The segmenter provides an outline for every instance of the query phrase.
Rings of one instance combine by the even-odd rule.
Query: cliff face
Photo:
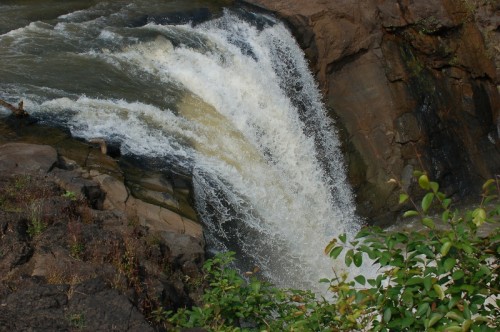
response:
[[[403,187],[412,191],[411,175],[414,169],[426,170],[432,178],[440,182],[447,193],[464,197],[472,193],[477,194],[483,179],[490,178],[500,171],[500,145],[498,121],[500,106],[499,88],[500,66],[500,5],[498,1],[460,0],[337,0],[333,1],[311,0],[306,2],[297,0],[249,0],[248,2],[274,12],[288,23],[305,52],[325,96],[325,102],[343,133],[350,179],[355,188],[360,213],[375,222],[382,223],[393,219],[398,210],[397,199],[401,189],[387,182],[391,177],[402,181]]]

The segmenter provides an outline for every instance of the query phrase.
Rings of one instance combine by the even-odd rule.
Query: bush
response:
[[[153,312],[156,320],[167,328],[192,327],[204,327],[212,331],[447,331],[496,331],[500,325],[499,298],[500,233],[498,226],[488,235],[480,237],[477,230],[487,223],[498,223],[499,207],[491,202],[497,201],[498,183],[492,179],[485,183],[481,204],[475,209],[460,212],[451,210],[451,200],[439,191],[439,184],[430,181],[425,174],[417,174],[418,184],[426,192],[419,204],[415,204],[406,193],[401,194],[399,203],[412,204],[414,208],[405,213],[405,217],[418,217],[427,230],[423,232],[387,232],[377,228],[365,228],[350,242],[344,234],[333,240],[325,249],[326,253],[336,260],[344,252],[344,264],[360,266],[368,258],[380,270],[376,278],[368,279],[360,274],[349,280],[347,275],[336,276],[327,282],[332,299],[319,298],[307,291],[278,289],[253,277],[248,283],[229,266],[235,254],[226,253],[207,261],[204,267],[207,286],[203,299],[204,306],[180,310],[175,313],[159,309]],[[429,214],[440,208],[439,222]]]
[[[491,193],[498,190],[496,181],[488,180],[483,187],[483,198],[479,207],[461,213],[451,209],[451,200],[439,191],[439,184],[429,181],[426,174],[417,174],[420,187],[427,191],[419,205],[412,203],[414,209],[404,213],[406,217],[417,216],[428,231],[404,233],[400,232],[389,233],[373,228],[362,230],[353,242],[346,244],[345,237],[341,239],[342,244],[337,246],[335,240],[325,249],[334,259],[344,250],[346,265],[361,264],[362,258],[367,256],[380,266],[381,272],[375,279],[365,280],[364,276],[355,276],[355,282],[333,279],[331,288],[335,292],[340,284],[348,288],[345,295],[353,299],[351,306],[356,309],[362,304],[365,308],[363,314],[368,320],[372,331],[390,331],[394,330],[415,331],[496,331],[500,323],[499,307],[500,303],[499,294],[500,233],[498,227],[487,236],[482,237],[478,236],[478,229],[486,223],[498,223],[499,207],[490,203],[499,198]],[[440,209],[439,224],[443,227],[436,227],[438,220],[429,216],[432,207]],[[400,203],[411,201],[408,194],[404,193],[400,195]],[[354,288],[358,284],[362,289]]]

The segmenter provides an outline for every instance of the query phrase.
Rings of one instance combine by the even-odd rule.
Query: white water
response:
[[[280,23],[266,17],[268,24],[260,30],[227,11],[222,17],[194,27],[190,25],[168,26],[149,24],[134,31],[103,27],[99,29],[85,23],[59,23],[53,27],[34,24],[10,33],[8,37],[17,40],[15,34],[42,33],[47,39],[59,35],[70,44],[84,33],[94,30],[95,42],[91,47],[69,51],[64,55],[106,66],[110,72],[126,72],[129,77],[143,83],[144,95],[162,96],[153,103],[152,98],[116,99],[99,90],[92,96],[53,87],[52,97],[39,97],[32,88],[25,108],[36,111],[36,115],[67,126],[74,135],[86,138],[103,137],[121,144],[122,152],[142,156],[165,158],[192,173],[197,211],[206,225],[208,245],[214,250],[238,250],[242,270],[257,265],[270,281],[281,286],[317,289],[319,278],[332,276],[332,261],[323,254],[323,249],[333,237],[345,232],[352,234],[359,228],[351,191],[346,181],[342,158],[334,128],[327,116],[314,80],[308,69],[302,52],[287,29]]]

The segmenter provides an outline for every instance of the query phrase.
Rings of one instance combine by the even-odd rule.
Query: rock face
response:
[[[202,294],[203,280],[201,265],[204,260],[204,243],[200,225],[171,211],[142,201],[131,196],[121,180],[95,170],[89,171],[79,167],[76,163],[61,156],[51,146],[20,143],[9,143],[0,146],[0,330],[24,331],[29,330],[59,331],[74,330],[97,331],[151,331],[169,327],[156,325],[153,312],[157,309],[170,310],[198,303]]]
[[[49,146],[33,145],[22,143],[9,143],[11,144],[6,144],[0,147],[0,172],[9,172],[19,174],[31,173],[32,171],[46,173],[57,163],[57,154],[55,150]]]
[[[394,0],[334,0],[330,1],[264,0],[249,0],[248,2],[274,12],[288,23],[310,61],[311,68],[316,75],[325,97],[326,104],[340,127],[344,138],[350,179],[356,190],[360,213],[376,223],[383,223],[393,219],[398,212],[397,201],[401,188],[386,182],[392,178],[398,179],[404,189],[413,190],[411,175],[415,169],[427,171],[431,177],[439,182],[448,194],[460,197],[478,193],[477,187],[500,171],[499,137],[500,17],[500,5],[493,1],[458,0],[420,1]]]

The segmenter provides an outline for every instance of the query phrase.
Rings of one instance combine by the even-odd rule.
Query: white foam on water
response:
[[[127,46],[120,51],[87,52],[86,56],[100,58],[135,75],[152,74],[178,94],[168,102],[177,101],[171,109],[132,101],[91,98],[82,96],[77,99],[59,98],[30,106],[41,115],[59,117],[74,135],[86,138],[104,137],[120,143],[124,153],[157,157],[170,157],[192,170],[197,210],[206,224],[209,245],[218,250],[237,248],[240,255],[259,267],[270,281],[280,286],[319,289],[318,279],[332,276],[333,261],[323,254],[323,249],[333,237],[347,232],[352,236],[359,228],[359,221],[355,213],[352,193],[347,183],[342,157],[334,128],[327,116],[320,95],[302,52],[287,29],[280,22],[259,29],[227,11],[222,18],[199,25],[163,26],[150,24],[140,29],[158,34],[158,38]],[[103,29],[99,38],[116,38]]]

